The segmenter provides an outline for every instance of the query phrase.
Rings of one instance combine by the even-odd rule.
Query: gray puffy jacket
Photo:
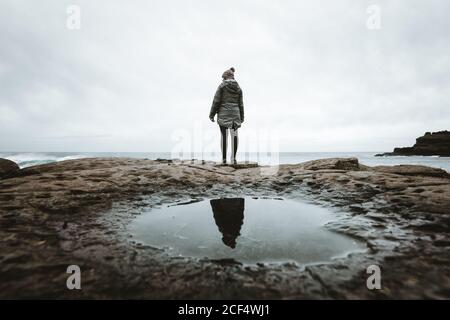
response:
[[[244,112],[242,91],[237,82],[231,78],[223,81],[219,86],[215,94],[211,108],[209,117],[213,118],[217,112],[217,123],[221,126],[229,128],[239,128],[244,120]]]

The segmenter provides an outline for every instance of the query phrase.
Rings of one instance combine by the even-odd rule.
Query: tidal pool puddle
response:
[[[148,211],[137,217],[130,225],[130,231],[137,241],[156,247],[168,249],[169,253],[179,256],[216,259],[231,258],[244,263],[266,263],[294,261],[301,264],[331,261],[332,258],[360,250],[364,247],[351,238],[331,231],[324,227],[325,223],[333,219],[333,213],[325,208],[316,205],[290,200],[242,198],[224,198],[201,201],[185,205],[176,205]]]

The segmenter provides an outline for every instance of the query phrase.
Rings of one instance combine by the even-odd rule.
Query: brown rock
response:
[[[308,170],[322,170],[326,169],[349,170],[359,170],[360,166],[357,158],[328,158],[326,159],[322,159],[309,161],[301,164],[303,169]]]
[[[12,177],[16,175],[20,169],[18,165],[14,162],[10,160],[6,159],[0,158],[0,178],[3,178]]]
[[[373,167],[373,170],[380,172],[412,176],[420,176],[441,177],[448,177],[450,176],[445,170],[437,168],[430,167],[419,165],[397,165],[393,166],[377,166]]]
[[[287,164],[276,167],[273,174],[267,175],[264,166],[237,170],[229,166],[217,167],[212,163],[172,162],[125,158],[86,158],[36,166],[22,170],[13,178],[0,180],[0,299],[38,298],[71,299],[77,298],[182,299],[287,299],[291,298],[328,299],[388,299],[449,298],[450,256],[448,252],[450,229],[450,178],[440,170],[421,166],[367,167],[359,164],[357,158],[324,159],[298,164]],[[337,211],[329,228],[365,242],[369,250],[360,254],[355,253],[329,264],[301,268],[291,264],[245,266],[226,261],[211,261],[168,256],[158,249],[128,241],[127,223],[144,210],[174,203],[185,204],[204,199],[240,196],[244,194],[259,197],[283,197],[334,207]],[[365,285],[366,267],[374,262],[382,264],[382,290],[368,290]],[[65,283],[68,276],[65,269],[72,263],[79,264],[82,271],[82,290],[67,290]]]

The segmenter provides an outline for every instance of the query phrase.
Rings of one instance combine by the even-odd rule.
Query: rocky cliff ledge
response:
[[[415,155],[430,156],[434,155],[445,156],[450,156],[450,132],[446,130],[445,131],[433,132],[434,133],[427,132],[422,136],[416,139],[416,143],[411,147],[401,147],[395,148],[393,152],[389,153],[385,153],[377,155],[378,156],[403,155]]]
[[[159,161],[122,158],[93,158],[72,160],[15,170],[11,167],[6,178],[0,179],[0,298],[7,298],[313,298],[450,298],[450,175],[443,170],[420,166],[391,166],[369,167],[360,165],[355,158],[327,159],[269,168],[265,167],[239,168],[217,166],[211,163]],[[336,220],[327,224],[327,228],[357,239],[367,246],[366,250],[336,259],[332,263],[302,266],[291,263],[243,265],[235,261],[216,261],[171,256],[166,251],[134,242],[126,227],[135,216],[146,210],[168,204],[183,204],[202,199],[242,196],[271,197],[307,201],[332,208],[336,215]],[[367,275],[366,268],[375,263],[382,269],[382,290],[368,290],[366,286]],[[81,266],[81,290],[68,290],[66,286],[68,264]]]
[[[18,174],[20,168],[19,167],[16,163],[10,160],[0,158],[0,179],[3,178],[11,177]]]

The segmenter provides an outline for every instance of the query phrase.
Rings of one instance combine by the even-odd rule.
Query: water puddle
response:
[[[135,240],[155,247],[166,248],[172,255],[191,257],[217,259],[231,258],[244,263],[266,263],[294,261],[300,264],[305,264],[330,261],[334,257],[341,256],[363,248],[362,244],[358,243],[353,239],[326,229],[323,225],[333,219],[333,213],[327,209],[316,205],[290,200],[239,198],[227,198],[201,201],[185,205],[168,206],[163,208],[150,210],[137,217],[129,226]]]

